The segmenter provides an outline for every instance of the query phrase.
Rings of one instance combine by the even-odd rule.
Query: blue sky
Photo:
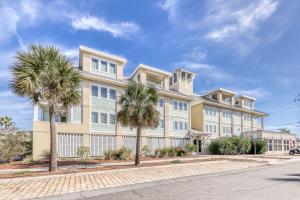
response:
[[[80,44],[125,57],[128,61],[125,71],[126,76],[130,74],[138,63],[142,63],[170,71],[179,66],[184,66],[188,69],[198,74],[194,84],[195,92],[199,94],[221,87],[257,98],[256,109],[266,112],[271,115],[265,119],[266,128],[273,129],[284,127],[290,129],[294,132],[300,134],[300,124],[294,123],[300,121],[300,102],[294,102],[294,98],[300,93],[300,84],[299,80],[300,68],[300,2],[296,0],[285,1],[279,0],[226,1],[216,0],[199,1],[185,0],[147,0],[121,0],[83,1],[78,0],[68,1],[38,1],[30,0],[18,1],[0,0],[0,116],[10,115],[20,128],[31,129],[33,114],[32,105],[25,100],[15,96],[10,92],[8,86],[10,78],[9,68],[16,50],[25,48],[32,43],[49,44],[56,45],[67,55],[77,62],[78,48]]]

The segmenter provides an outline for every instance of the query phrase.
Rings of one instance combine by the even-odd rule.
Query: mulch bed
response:
[[[143,163],[139,165],[141,166],[129,165],[123,165],[120,163],[120,165],[108,166],[101,166],[93,168],[83,168],[77,169],[79,168],[70,169],[66,169],[62,170],[60,169],[56,172],[29,172],[31,171],[16,172],[9,174],[0,174],[0,179],[10,178],[25,177],[43,176],[52,175],[68,174],[84,172],[103,171],[121,169],[135,168],[144,167],[159,166],[168,165],[181,164],[192,163],[201,162],[214,161],[223,160],[225,159],[217,158],[212,158],[197,160],[192,160],[182,161],[176,160],[176,158],[175,157],[173,161],[164,161],[156,163]],[[68,163],[73,163],[71,164],[78,163],[75,161],[68,161]],[[111,162],[111,160],[109,161],[105,161],[107,162]],[[41,167],[41,164],[37,166]],[[114,161],[116,162],[121,162],[119,161]],[[79,164],[83,164],[82,162]],[[46,163],[45,166],[47,166]]]

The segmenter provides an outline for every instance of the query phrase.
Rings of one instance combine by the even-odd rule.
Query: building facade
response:
[[[134,72],[128,78],[124,76],[124,68],[126,64],[126,59],[83,46],[79,47],[79,70],[81,78],[80,90],[81,96],[80,105],[66,109],[61,107],[57,106],[55,115],[56,127],[58,134],[57,143],[58,157],[62,158],[71,157],[77,157],[77,148],[80,146],[85,146],[90,148],[90,156],[99,157],[103,156],[106,151],[122,147],[122,145],[135,151],[136,130],[127,127],[123,127],[117,122],[116,115],[121,108],[117,101],[130,80],[153,86],[158,89],[159,97],[157,108],[160,112],[159,128],[142,130],[142,146],[147,145],[153,152],[156,148],[168,146],[183,146],[189,143],[189,135],[191,128],[191,108],[190,104],[193,99],[193,81],[195,74],[180,68],[172,73],[142,64],[138,65]],[[34,106],[33,135],[33,159],[37,160],[45,158],[49,153],[50,148],[49,117],[47,105],[44,102]]]
[[[253,137],[255,133],[255,137],[259,140],[264,140],[267,144],[267,154],[272,154],[285,153],[289,151],[289,150],[297,147],[297,139],[296,135],[289,133],[271,131],[261,130],[256,130],[258,131],[253,131],[244,133],[243,136],[249,138]]]
[[[80,91],[81,95],[80,104],[66,109],[57,105],[55,109],[55,118],[57,133],[57,149],[59,158],[77,157],[77,149],[81,146],[89,147],[91,157],[102,157],[106,151],[116,149],[124,146],[135,151],[136,139],[136,130],[129,127],[122,127],[117,121],[117,113],[121,108],[117,101],[125,88],[132,80],[158,89],[159,101],[157,107],[160,113],[159,127],[155,129],[142,129],[141,147],[147,145],[153,154],[155,149],[169,146],[182,147],[189,143],[197,145],[197,152],[203,154],[209,153],[207,147],[211,140],[232,135],[243,135],[248,138],[256,131],[259,138],[266,140],[270,151],[287,150],[287,140],[289,149],[294,147],[295,136],[290,134],[283,136],[270,132],[264,131],[264,118],[268,114],[255,110],[255,98],[243,95],[237,96],[235,92],[227,90],[221,88],[200,96],[193,93],[193,81],[195,74],[179,67],[172,73],[140,63],[129,77],[124,77],[124,68],[127,62],[124,58],[86,47],[79,46],[79,71],[81,78]],[[34,106],[33,133],[33,160],[45,159],[49,155],[50,145],[49,114],[46,102],[42,102]],[[279,144],[286,145],[279,148]]]
[[[255,99],[251,97],[243,95],[237,97],[235,92],[220,88],[210,92],[197,98],[192,103],[192,129],[197,131],[192,132],[194,145],[197,145],[198,153],[207,153],[207,147],[210,141],[210,140],[228,136],[241,135],[242,133],[264,129],[264,124],[263,122],[264,118],[268,114],[254,110]]]

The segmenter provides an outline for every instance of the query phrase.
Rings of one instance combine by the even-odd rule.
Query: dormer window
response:
[[[138,74],[137,77],[138,82],[140,82],[140,74]]]
[[[172,77],[170,77],[169,80],[169,84],[171,87],[172,83]]]
[[[116,74],[116,65],[112,63],[110,63],[110,73],[115,74]]]
[[[95,70],[99,70],[98,65],[98,60],[94,58],[92,60],[92,69]]]
[[[103,61],[101,61],[101,70],[105,72],[107,72],[107,62]]]
[[[177,81],[177,74],[175,72],[174,77],[174,83],[178,82]]]
[[[181,75],[184,80],[186,77],[186,73],[185,72],[181,72]]]

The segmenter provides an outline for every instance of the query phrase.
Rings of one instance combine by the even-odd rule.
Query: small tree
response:
[[[77,154],[83,161],[84,159],[85,167],[86,169],[86,164],[88,159],[89,159],[90,154],[90,150],[89,147],[81,146],[77,148]]]
[[[17,156],[23,156],[26,152],[26,145],[25,147],[26,141],[26,135],[22,132],[18,131],[15,129],[11,129],[8,131],[9,130],[5,131],[5,132],[0,139],[0,160],[7,161],[5,162],[10,162],[11,160]]]
[[[3,128],[7,128],[14,127],[15,125],[15,123],[11,120],[13,119],[7,116],[3,117],[0,117],[0,127]]]
[[[187,155],[192,155],[192,153],[196,151],[197,146],[193,144],[187,144],[185,147],[185,148]]]
[[[147,128],[157,128],[159,124],[159,117],[160,113],[156,110],[156,106],[158,102],[158,97],[156,88],[150,87],[146,87],[140,83],[132,82],[124,89],[124,94],[122,94],[118,103],[120,104],[122,108],[118,113],[118,120],[123,126],[128,127],[126,126],[132,127],[137,129],[136,152],[135,161],[135,165],[140,165],[140,159],[141,149],[140,145],[141,141],[141,135],[142,129]]]
[[[56,140],[57,136],[55,122],[55,109],[60,105],[66,108],[70,106],[78,104],[80,100],[79,86],[80,80],[80,76],[73,66],[72,62],[55,47],[51,46],[31,45],[27,51],[17,51],[16,60],[13,64],[11,71],[12,71],[13,77],[11,84],[11,88],[14,93],[19,96],[24,97],[34,104],[42,102],[47,104],[49,111],[50,144],[50,154],[49,171],[57,171],[57,144]]]

